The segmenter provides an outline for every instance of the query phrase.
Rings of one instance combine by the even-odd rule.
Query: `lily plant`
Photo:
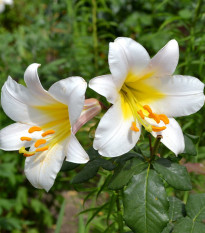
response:
[[[119,156],[131,150],[135,145],[139,139],[142,126],[155,137],[161,134],[161,142],[177,155],[184,151],[184,138],[181,128],[177,122],[173,117],[177,117],[189,115],[198,111],[204,105],[204,93],[203,95],[204,84],[195,77],[178,75],[173,75],[179,60],[179,48],[176,40],[170,40],[151,60],[148,53],[144,47],[132,39],[122,37],[109,44],[109,54],[108,58],[111,74],[101,76],[93,78],[89,83],[89,87],[105,97],[113,105],[102,118],[95,133],[94,147],[102,156],[111,157]]]
[[[27,87],[16,83],[10,76],[5,83],[2,89],[1,101],[3,109],[8,116],[17,122],[6,127],[0,131],[0,148],[6,151],[12,151],[19,150],[19,153],[26,157],[25,166],[25,172],[26,176],[33,186],[37,188],[42,188],[47,191],[51,188],[64,160],[75,163],[82,164],[88,162],[89,158],[87,154],[78,141],[74,134],[78,131],[79,128],[100,111],[101,108],[97,100],[93,99],[85,100],[85,92],[88,84],[80,77],[72,77],[64,79],[55,83],[46,91],[42,86],[39,79],[37,71],[39,64],[32,64],[25,70],[24,79]]]

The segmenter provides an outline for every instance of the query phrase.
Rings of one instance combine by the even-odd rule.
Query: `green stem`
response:
[[[96,0],[92,0],[92,19],[93,35],[93,39],[94,55],[94,60],[95,70],[97,73],[98,69],[98,45],[97,30],[97,5]]]
[[[156,139],[155,138],[154,146],[150,148],[151,153],[149,162],[152,162],[150,161],[154,160],[155,157],[159,149],[160,143],[160,141],[162,137],[161,135],[158,135]]]
[[[123,220],[121,207],[120,202],[120,195],[119,191],[116,191],[116,198],[117,196],[116,201],[117,211],[118,219],[118,223],[119,233],[123,233]]]

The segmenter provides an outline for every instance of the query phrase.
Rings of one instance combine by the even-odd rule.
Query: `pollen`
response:
[[[137,112],[143,120],[145,117],[141,109]]]
[[[41,128],[37,126],[35,126],[31,127],[28,131],[30,133],[32,133],[36,131],[41,131],[42,129]]]
[[[159,132],[165,130],[167,128],[164,126],[160,127],[152,126],[152,130],[155,132]]]
[[[29,137],[21,137],[20,140],[23,141],[31,141],[33,139]]]
[[[159,115],[156,114],[152,112],[153,113],[150,113],[148,117],[154,119],[158,125],[160,123],[160,119]]]
[[[138,132],[139,132],[139,128],[137,127],[135,122],[132,122],[132,125],[130,129],[133,131]]]
[[[46,132],[42,133],[42,137],[44,137],[51,134],[54,134],[56,132],[53,130],[47,130],[49,131],[44,131]]]
[[[34,146],[37,148],[38,147],[41,145],[46,143],[46,140],[44,139],[40,139],[36,141]]]
[[[49,147],[47,146],[43,146],[45,147],[38,148],[37,147],[36,152],[40,152],[48,150]]]
[[[169,120],[167,116],[164,114],[160,114],[159,116],[160,120],[162,120],[165,124],[169,124]]]

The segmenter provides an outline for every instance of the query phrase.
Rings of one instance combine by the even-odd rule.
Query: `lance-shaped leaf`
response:
[[[168,222],[168,212],[169,204],[167,198],[166,192],[161,179],[157,173],[149,167],[139,174],[133,176],[127,188],[124,192],[123,198],[124,212],[124,218],[126,223],[134,232],[153,233],[158,233],[162,231],[166,226]]]
[[[199,140],[199,136],[196,136],[188,134],[184,134],[185,144],[185,149],[183,153],[188,154],[186,155],[196,156],[197,154],[196,144],[197,144]]]
[[[133,175],[133,174],[137,174],[141,172],[146,168],[148,167],[148,163],[147,163],[141,159],[136,157],[137,158],[135,158],[128,160],[122,164],[121,164],[116,168],[108,186],[109,189],[113,189],[115,190],[123,188],[129,181]]]
[[[173,187],[176,189],[181,190],[191,190],[192,188],[192,187],[189,175],[187,171],[186,167],[183,166],[173,162],[167,159],[161,158],[154,163],[153,164],[155,170],[162,175],[165,180]]]

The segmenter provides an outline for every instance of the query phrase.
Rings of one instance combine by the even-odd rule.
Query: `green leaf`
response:
[[[173,229],[174,225],[172,223],[168,223],[168,225],[163,229],[162,233],[171,233]]]
[[[181,200],[175,197],[169,197],[169,205],[170,203],[169,212],[169,220],[172,222],[178,220],[180,218],[184,217],[185,215],[185,206]]]
[[[193,194],[189,195],[186,206],[187,215],[195,221],[199,221],[205,220],[205,195],[204,193],[202,194]]]
[[[167,159],[161,158],[154,162],[153,165],[155,170],[162,175],[165,180],[173,187],[176,189],[185,191],[187,190],[191,190],[192,188],[192,187],[189,175],[185,166],[179,165],[178,163],[174,163]]]
[[[196,156],[197,154],[196,144],[197,144],[199,140],[199,136],[196,136],[188,134],[184,134],[185,144],[185,149],[183,153],[184,154],[190,155],[192,156]]]
[[[108,188],[113,190],[122,189],[129,181],[133,175],[133,174],[137,174],[141,172],[146,168],[148,167],[148,163],[147,163],[142,160],[138,158],[135,158],[128,160],[122,164],[121,164],[116,168],[108,186]]]
[[[61,171],[69,171],[74,169],[78,167],[80,165],[75,163],[64,161],[62,167],[61,166]]]
[[[55,233],[60,233],[61,229],[61,227],[63,220],[65,209],[66,204],[66,200],[64,199],[62,203],[58,218],[56,226]]]
[[[80,172],[72,179],[71,183],[74,184],[82,183],[89,180],[90,179],[96,175],[100,166],[99,165],[97,160],[93,160],[93,161],[88,162]]]
[[[152,171],[149,166],[148,168],[139,174],[133,176],[125,191],[123,196],[124,214],[124,218],[126,223],[134,232],[153,233],[158,233],[162,231],[168,222],[168,210],[169,204],[164,186],[162,181],[158,174],[153,170]]]
[[[205,225],[201,223],[192,221],[193,220],[188,217],[186,217],[184,218],[179,220],[176,224],[172,233],[205,233]]]

